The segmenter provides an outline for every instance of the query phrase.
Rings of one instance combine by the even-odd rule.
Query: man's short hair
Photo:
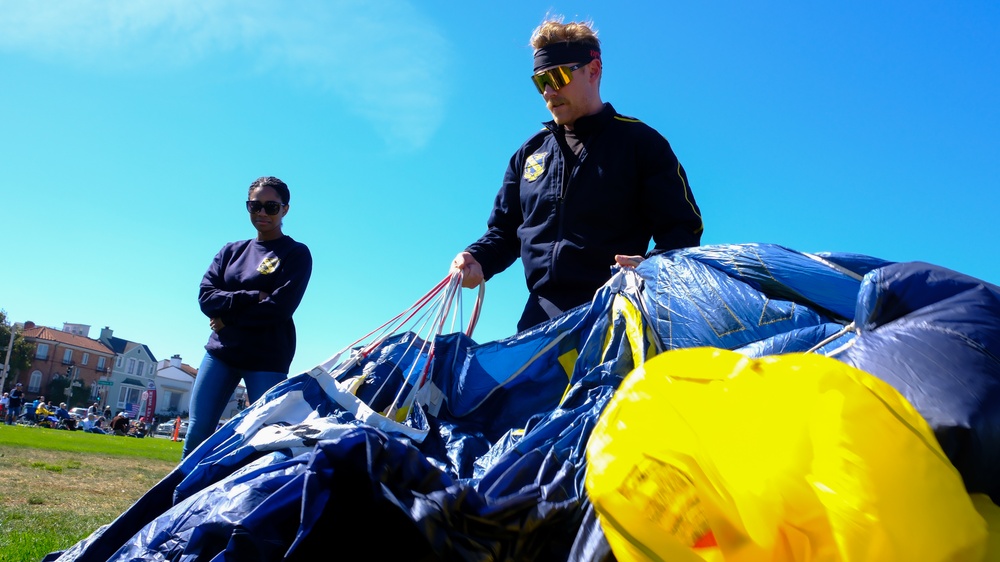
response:
[[[582,43],[596,47],[600,51],[600,43],[592,21],[563,23],[562,17],[546,20],[534,30],[531,37],[530,44],[535,50],[552,43],[561,42]]]

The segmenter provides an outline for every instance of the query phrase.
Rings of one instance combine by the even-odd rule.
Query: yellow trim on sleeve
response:
[[[676,172],[684,188],[685,198],[693,212],[698,216],[700,222],[700,226],[694,233],[699,234],[704,231],[704,226],[703,219],[698,209],[689,196],[691,192],[685,180],[684,174],[682,172],[682,167],[679,161],[678,162]]]

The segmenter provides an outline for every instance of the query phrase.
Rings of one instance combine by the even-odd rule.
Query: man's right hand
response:
[[[481,265],[469,252],[463,251],[456,256],[451,265],[450,273],[460,272],[462,275],[462,287],[471,289],[477,287],[483,282],[484,278]]]

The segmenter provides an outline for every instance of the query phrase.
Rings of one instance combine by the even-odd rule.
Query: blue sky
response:
[[[12,320],[61,327],[63,322],[112,327],[116,336],[147,344],[159,360],[176,354],[197,367],[210,329],[196,302],[198,282],[222,244],[254,235],[243,205],[250,181],[271,174],[288,182],[293,196],[284,231],[310,247],[314,260],[313,280],[295,317],[300,341],[292,373],[309,369],[406,308],[444,277],[452,257],[481,234],[509,155],[550,116],[528,78],[531,71],[530,31],[549,14],[594,21],[604,45],[603,97],[624,114],[640,118],[666,135],[685,168],[706,222],[703,244],[774,243],[805,252],[855,252],[897,261],[926,261],[1000,284],[1000,257],[994,232],[1000,217],[1000,6],[994,2],[598,2],[280,1],[51,0],[42,4],[0,0],[0,157],[5,205],[0,304]],[[527,293],[519,263],[488,283],[477,341],[511,336]],[[465,291],[466,310],[475,293]]]

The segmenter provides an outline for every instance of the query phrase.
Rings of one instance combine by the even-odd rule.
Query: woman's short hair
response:
[[[271,187],[277,192],[283,205],[288,205],[290,200],[290,193],[287,185],[281,180],[272,176],[265,176],[257,179],[250,185],[248,192],[248,197],[256,188],[267,187]]]

